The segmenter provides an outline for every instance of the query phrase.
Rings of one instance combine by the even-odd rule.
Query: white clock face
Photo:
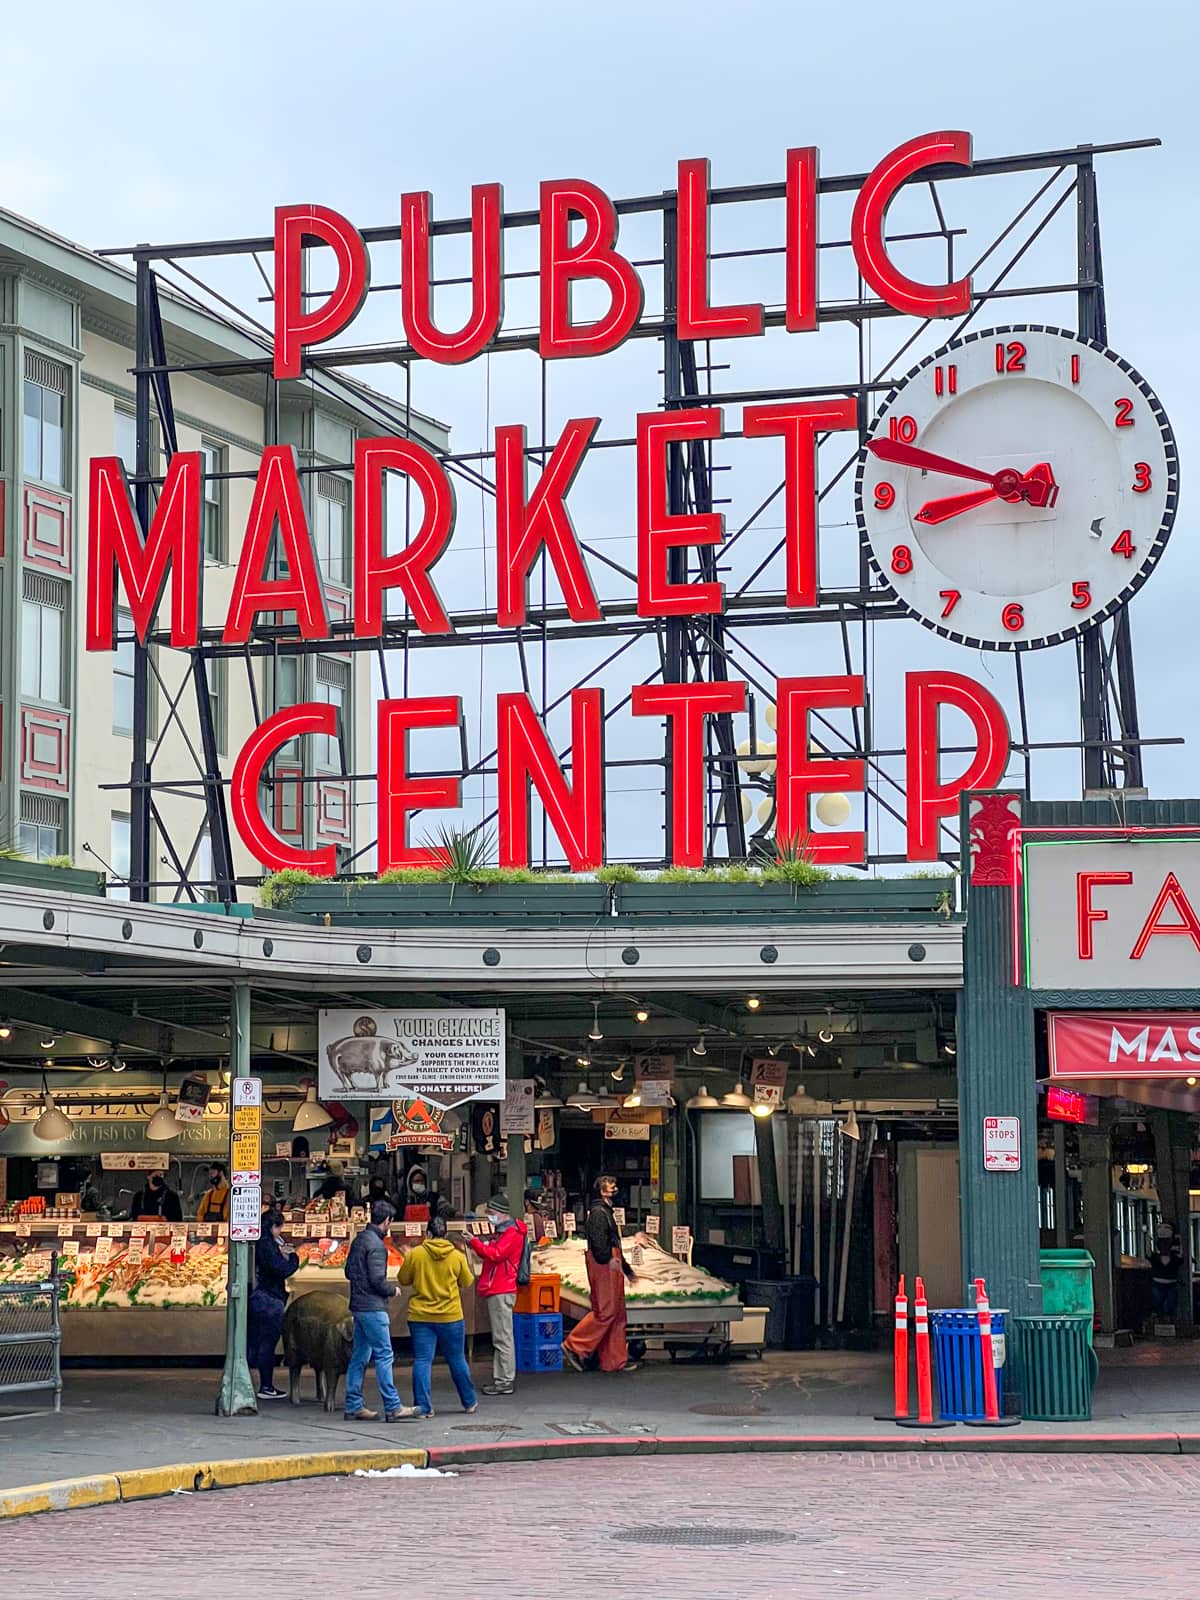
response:
[[[943,636],[984,649],[1025,649],[1058,643],[1085,630],[1126,603],[1152,570],[1168,539],[1178,498],[1178,455],[1161,403],[1133,368],[1105,347],[1058,329],[1025,325],[979,332],[949,344],[902,379],[880,408],[858,469],[855,512],[873,568],[914,616]]]

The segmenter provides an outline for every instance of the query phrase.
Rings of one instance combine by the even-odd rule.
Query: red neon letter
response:
[[[861,707],[864,703],[864,678],[856,676],[780,679],[777,688],[777,721],[776,838],[782,844],[804,844],[812,861],[860,865],[865,855],[864,833],[810,834],[808,808],[811,795],[848,789],[861,794],[865,789],[865,766],[860,759],[809,758],[809,715],[814,710],[836,707]]]
[[[526,693],[500,694],[497,698],[499,866],[524,867],[529,865],[530,809],[530,782],[536,789],[572,871],[590,871],[603,862],[604,816],[603,744],[604,726],[602,689],[578,689],[571,692],[572,718],[571,783],[564,778],[547,735]]]
[[[199,611],[201,455],[197,452],[177,452],[172,458],[144,545],[138,530],[124,467],[119,458],[92,458],[90,467],[86,649],[113,650],[115,574],[119,570],[138,638],[144,640],[152,624],[169,568],[171,575],[171,643],[174,648],[188,648],[198,643]]]
[[[377,727],[378,871],[407,867],[443,866],[446,856],[439,848],[410,847],[408,840],[408,815],[415,809],[457,808],[461,802],[461,779],[455,775],[415,778],[408,774],[408,734],[414,728],[459,727],[461,723],[461,699],[455,695],[380,701],[377,707]]]
[[[388,589],[399,586],[421,632],[442,635],[454,631],[428,571],[442,555],[455,523],[455,500],[452,482],[440,463],[428,450],[413,440],[383,437],[356,440],[353,517],[354,527],[354,620],[356,637],[376,637],[382,634],[384,613],[383,596]],[[390,555],[386,552],[384,473],[389,470],[406,474],[416,487],[424,511],[419,528],[407,547]]]
[[[1169,871],[1131,953],[1130,960],[1140,960],[1144,955],[1151,939],[1156,935],[1189,936],[1195,947],[1200,951],[1200,920],[1174,873]],[[1158,920],[1169,905],[1183,919],[1177,923],[1164,924]]]
[[[865,181],[854,206],[851,228],[853,251],[861,276],[885,301],[901,312],[921,318],[946,317],[968,312],[971,305],[971,280],[968,276],[949,284],[928,285],[906,277],[889,259],[884,234],[887,208],[898,189],[921,169],[946,163],[969,167],[972,157],[971,136],[965,132],[945,131],[919,136],[895,149],[879,163]]]
[[[269,446],[263,451],[223,636],[224,642],[245,643],[258,612],[296,610],[300,634],[306,639],[326,639],[330,633],[328,612],[296,468],[296,452],[293,446]],[[263,569],[271,553],[276,524],[289,576],[276,579],[265,578]]]
[[[680,340],[734,337],[760,335],[763,330],[763,309],[760,303],[712,307],[709,302],[709,244],[708,213],[709,163],[706,158],[680,161],[678,168],[677,225],[677,329]]]
[[[540,286],[541,304],[539,352],[543,359],[600,355],[615,348],[625,339],[640,318],[643,302],[643,284],[631,263],[614,249],[618,223],[613,203],[598,187],[584,180],[542,182],[540,210]],[[612,299],[608,311],[596,321],[582,326],[572,323],[570,312],[570,286],[574,279],[596,279],[607,285]],[[573,246],[570,241],[571,215],[584,218],[583,236]]]
[[[1114,871],[1082,871],[1077,873],[1077,912],[1078,958],[1082,960],[1091,960],[1094,956],[1093,923],[1107,921],[1110,915],[1106,909],[1093,907],[1091,896],[1093,887],[1100,884],[1117,885],[1130,885],[1133,881],[1132,872]]]
[[[706,715],[741,712],[745,709],[746,683],[737,680],[728,682],[702,682],[635,685],[632,691],[632,714],[669,717],[671,724],[671,833],[673,865],[689,867],[704,864],[704,787],[703,734]]]
[[[540,547],[545,544],[555,568],[570,617],[577,622],[603,619],[564,499],[581,465],[583,457],[599,423],[599,418],[579,418],[568,421],[539,479],[532,497],[527,498],[526,431],[522,425],[496,428],[496,464],[497,622],[501,627],[520,626],[526,621],[528,574]]]
[[[303,348],[328,340],[355,318],[366,296],[369,280],[369,258],[361,236],[346,218],[329,208],[312,205],[275,208],[275,284],[274,295],[275,329],[274,375],[277,379],[301,376]],[[324,304],[311,311],[304,309],[303,250],[307,236],[333,248],[338,274],[336,286]]]
[[[432,198],[428,192],[405,193],[401,198],[401,280],[402,316],[408,340],[422,357],[449,365],[464,362],[481,352],[499,332],[503,313],[502,231],[503,199],[500,184],[472,186],[471,215],[472,269],[472,309],[467,322],[456,333],[442,333],[433,324],[431,308],[430,221]]]
[[[298,869],[329,878],[336,872],[336,847],[331,844],[309,851],[284,843],[265,821],[258,802],[265,764],[285,745],[302,734],[337,735],[337,712],[332,704],[308,703],[285,707],[258,725],[236,759],[231,781],[230,801],[234,824],[241,839],[259,863],[272,870]]]
[[[856,402],[847,399],[747,406],[743,412],[743,434],[748,437],[782,434],[784,441],[786,580],[786,605],[798,608],[815,606],[818,599],[818,539],[815,458],[815,435],[819,432],[851,429],[857,424]]]
[[[819,276],[818,219],[818,180],[819,152],[817,147],[802,147],[788,150],[786,172],[785,269],[786,273],[785,326],[790,333],[816,330],[818,322]]]
[[[1008,726],[1003,708],[990,693],[967,676],[942,670],[906,674],[906,758],[908,859],[915,861],[934,860],[938,854],[938,820],[956,811],[961,791],[995,787],[1005,775],[1009,752]],[[945,704],[963,712],[973,725],[977,742],[975,753],[963,775],[944,784],[940,779],[939,710]]]
[[[719,437],[724,420],[720,408],[699,408],[688,410],[639,414],[637,421],[638,615],[646,617],[720,612],[723,605],[723,586],[718,582],[672,583],[668,575],[668,553],[671,548],[693,545],[719,545],[723,539],[724,517],[717,512],[672,513],[668,510],[666,445],[687,440]]]

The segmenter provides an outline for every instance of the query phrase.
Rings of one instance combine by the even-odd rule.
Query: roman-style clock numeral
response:
[[[934,394],[940,398],[947,394],[952,395],[957,394],[957,379],[958,369],[956,364],[949,364],[944,367],[939,365],[934,368]]]

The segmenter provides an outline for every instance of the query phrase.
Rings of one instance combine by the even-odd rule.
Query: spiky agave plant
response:
[[[453,886],[477,884],[481,882],[495,843],[495,836],[492,830],[480,824],[470,829],[462,830],[447,826],[440,827],[436,837],[428,843],[442,859],[439,877]]]

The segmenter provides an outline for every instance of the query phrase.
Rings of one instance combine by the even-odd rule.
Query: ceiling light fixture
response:
[[[760,998],[756,995],[747,996],[746,1005],[748,1010],[756,1011],[760,1008],[761,1002]]]
[[[165,1142],[177,1137],[182,1131],[182,1126],[169,1103],[169,1095],[165,1085],[165,1072],[164,1085],[160,1094],[158,1106],[147,1124],[146,1136],[150,1141]]]
[[[568,1097],[566,1103],[567,1107],[575,1109],[590,1110],[599,1103],[599,1097],[589,1089],[586,1081],[581,1081],[576,1091]]]
[[[599,1024],[598,1013],[598,1002],[593,1000],[593,1026],[588,1036],[590,1040],[597,1042],[603,1039],[604,1036]]]
[[[698,1092],[690,1097],[685,1104],[685,1110],[705,1110],[718,1109],[721,1103],[718,1099],[708,1093],[706,1086],[702,1084]]]
[[[1188,1076],[1185,1081],[1187,1086],[1193,1088],[1197,1086],[1198,1080],[1195,1076]]]
[[[767,1052],[769,1056],[776,1057],[779,1052],[779,1045],[775,1043],[767,1044]]]
[[[766,1119],[773,1115],[776,1108],[774,1104],[767,1102],[755,1102],[750,1107],[751,1115],[756,1118],[762,1120]]]
[[[33,1135],[44,1142],[59,1142],[73,1138],[73,1126],[68,1118],[56,1105],[52,1094],[48,1088],[44,1071],[42,1077],[42,1108],[41,1113],[33,1125]]]
[[[625,1074],[626,1061],[622,1058],[611,1071],[610,1075],[613,1081],[618,1083],[623,1081]]]
[[[536,1097],[534,1104],[536,1110],[554,1110],[563,1108],[563,1101],[548,1085],[544,1085]]]
[[[591,1066],[590,1056],[585,1053],[577,1056],[576,1061],[577,1066],[585,1069]]]
[[[293,1131],[297,1133],[307,1132],[332,1124],[334,1119],[328,1111],[317,1099],[316,1086],[310,1083],[307,1087],[304,1099],[298,1107],[293,1123]]]
[[[861,1134],[855,1109],[852,1105],[841,1127],[841,1132],[845,1138],[857,1141],[861,1139]]]
[[[13,1030],[11,1024],[6,1019],[0,1022],[0,1040],[6,1040],[10,1038]]]
[[[946,1055],[952,1058],[956,1056],[956,1043],[948,1039],[942,1046]]]
[[[750,1110],[752,1103],[750,1098],[744,1091],[743,1084],[739,1081],[734,1089],[721,1097],[720,1105],[724,1108],[744,1110]]]
[[[635,1012],[635,1019],[640,1025],[649,1021],[649,1011],[644,1007],[639,1007]]]
[[[49,1034],[40,1040],[40,1048],[47,1051],[53,1048],[57,1042],[56,1036]]]
[[[703,1033],[701,1033],[696,1043],[692,1048],[692,1053],[699,1057],[707,1056],[707,1052]]]
[[[641,1106],[642,1100],[640,1089],[635,1088],[632,1092],[625,1096],[623,1103],[624,1108],[629,1109],[635,1109]]]
[[[829,1044],[833,1042],[834,1038],[834,1032],[832,1024],[832,1008],[827,1006],[826,1009],[826,1021],[823,1027],[819,1030],[818,1035],[819,1040],[825,1044]]]

